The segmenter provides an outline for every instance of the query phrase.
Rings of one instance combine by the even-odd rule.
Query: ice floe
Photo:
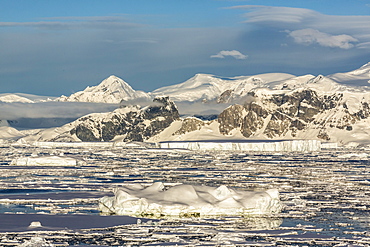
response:
[[[275,189],[270,189],[262,192],[238,190],[234,190],[222,185],[216,188],[207,186],[198,186],[182,184],[173,186],[167,189],[162,182],[157,182],[148,187],[143,187],[139,185],[124,186],[119,188],[114,189],[115,196],[101,198],[99,202],[99,208],[103,213],[123,215],[148,216],[195,216],[218,215],[257,215],[275,213],[279,213],[282,207],[279,198],[279,192]]]

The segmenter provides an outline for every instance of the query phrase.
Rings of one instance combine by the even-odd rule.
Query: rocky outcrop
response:
[[[142,108],[130,106],[123,107],[107,114],[91,114],[81,118],[70,124],[73,128],[66,132],[55,137],[50,141],[65,141],[74,136],[79,140],[85,142],[106,141],[110,141],[119,136],[123,136],[125,141],[144,141],[159,133],[169,126],[174,121],[180,118],[176,105],[166,97],[158,97],[153,100],[153,105]]]
[[[205,125],[205,122],[197,118],[193,117],[188,117],[190,118],[185,118],[182,122],[181,128],[177,130],[173,135],[179,135],[186,134],[186,133],[198,130]]]
[[[248,94],[254,98],[254,100],[243,105],[233,105],[224,110],[219,116],[218,120],[220,133],[226,135],[231,133],[234,129],[238,129],[246,137],[253,137],[258,135],[262,135],[268,138],[275,138],[296,137],[299,132],[311,131],[316,134],[310,138],[318,138],[327,141],[331,139],[328,130],[333,128],[348,131],[352,131],[352,125],[361,120],[369,117],[370,113],[370,108],[365,96],[358,93],[344,93],[338,92],[323,94],[312,89],[306,88],[302,88],[292,91],[288,91],[284,92],[280,91],[252,91]],[[360,102],[352,102],[355,99]]]

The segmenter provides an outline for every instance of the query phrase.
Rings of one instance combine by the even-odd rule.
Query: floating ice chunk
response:
[[[150,215],[155,216],[194,216],[217,215],[250,215],[267,214],[280,212],[282,207],[279,198],[279,193],[276,189],[272,189],[262,192],[236,190],[230,189],[223,185],[217,188],[206,186],[180,185],[176,185],[166,190],[162,182],[158,182],[146,188],[135,186],[126,186],[114,189],[115,197],[104,197],[99,200],[99,210],[103,213],[123,215],[146,216]]]
[[[53,245],[41,237],[36,236],[34,237],[33,237],[29,240],[24,242],[24,243],[19,246],[23,247],[50,247],[55,245]]]
[[[366,153],[345,153],[347,154],[343,154],[336,156],[339,158],[345,159],[358,160],[367,160],[368,158],[368,154]]]
[[[43,165],[50,166],[76,166],[81,165],[85,163],[84,161],[78,160],[71,158],[67,157],[51,156],[46,156],[42,157],[23,157],[12,160],[11,165],[15,165],[36,166]]]
[[[32,228],[42,227],[42,226],[41,222],[37,221],[34,221],[30,223],[29,227]]]

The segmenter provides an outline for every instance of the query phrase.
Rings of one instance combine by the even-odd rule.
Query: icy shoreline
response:
[[[80,148],[113,148],[117,147],[126,148],[150,148],[173,149],[203,150],[205,151],[214,150],[237,151],[275,152],[302,152],[321,151],[322,148],[328,149],[333,149],[338,148],[337,143],[323,143],[318,140],[197,140],[195,141],[175,141],[151,142],[124,142],[120,141],[114,142],[33,142],[28,144],[30,145],[39,147],[52,148],[65,148],[69,147]],[[24,143],[16,143],[16,145],[29,145]]]
[[[243,151],[253,151],[270,152],[291,151],[291,152],[320,151],[321,149],[321,141],[317,140],[240,140],[230,141],[226,140],[216,141],[176,141],[160,142],[159,144],[161,148],[178,148],[194,150],[220,150]]]

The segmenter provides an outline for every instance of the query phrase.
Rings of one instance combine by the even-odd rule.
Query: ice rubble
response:
[[[255,215],[275,213],[280,212],[282,207],[279,198],[279,192],[275,189],[270,189],[263,192],[234,190],[222,185],[218,188],[206,186],[197,186],[181,184],[165,189],[163,182],[157,182],[148,187],[137,185],[125,186],[114,189],[115,196],[111,197],[106,196],[99,200],[99,208],[102,213],[109,214],[141,216],[152,216],[156,217],[163,216],[194,216],[227,215]]]
[[[271,151],[275,152],[284,151],[298,151],[302,152],[307,151],[321,151],[321,142],[317,140],[267,140],[269,141],[259,140],[239,141],[233,140],[235,141],[176,141],[160,142],[159,144],[161,148],[180,148],[194,150],[223,150],[246,151]]]

